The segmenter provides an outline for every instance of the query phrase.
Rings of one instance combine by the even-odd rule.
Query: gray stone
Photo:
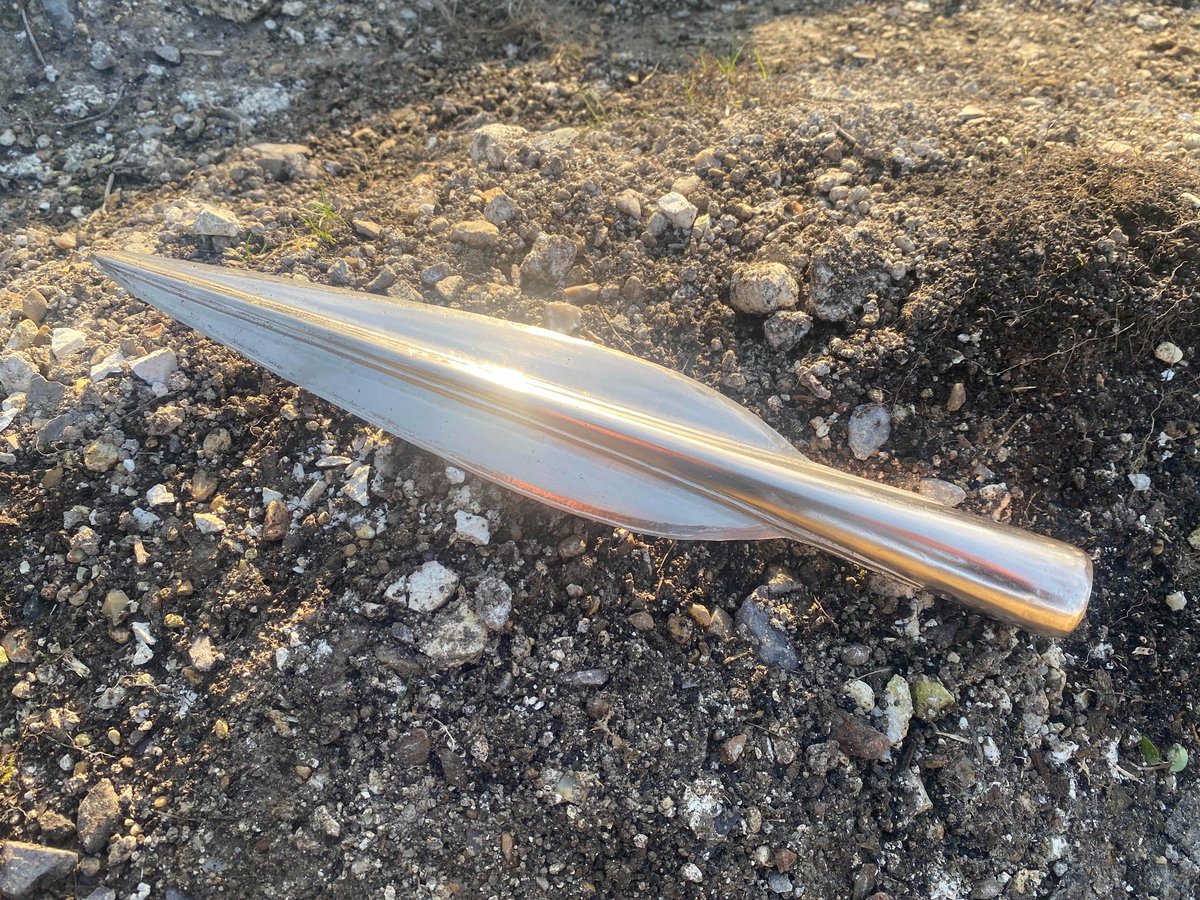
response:
[[[892,746],[899,746],[907,735],[914,712],[913,700],[908,683],[903,676],[894,675],[886,685],[884,695],[884,711],[887,737]]]
[[[429,637],[421,645],[421,650],[438,668],[449,668],[459,666],[478,658],[486,648],[487,628],[477,614],[465,604],[460,603],[442,614],[435,623]]]
[[[80,844],[87,853],[95,854],[102,850],[119,823],[119,805],[117,795],[111,780],[103,779],[88,791],[79,807],[76,826]]]
[[[932,478],[926,478],[921,480],[918,486],[918,493],[943,505],[953,508],[962,503],[966,496],[965,490],[957,485],[940,479]]]
[[[771,623],[762,589],[761,588],[742,603],[736,615],[736,620],[740,630],[755,644],[756,656],[763,663],[789,671],[795,670],[798,666],[797,654],[786,634]]]
[[[174,352],[168,349],[162,349],[130,361],[130,368],[136,376],[152,385],[164,384],[168,376],[178,369],[178,362]]]
[[[796,311],[779,311],[769,316],[763,323],[764,335],[769,346],[777,351],[786,352],[794,349],[812,328],[813,320],[807,313]]]
[[[850,416],[848,441],[851,450],[857,459],[866,460],[888,441],[891,429],[891,416],[887,408],[879,404],[865,404],[857,407]]]
[[[0,383],[6,392],[11,393],[21,391],[27,391],[33,379],[40,376],[38,369],[29,356],[22,352],[12,352],[4,355],[0,360]]]
[[[543,312],[543,319],[546,328],[565,334],[570,334],[577,330],[582,324],[582,310],[572,304],[559,301],[553,301],[545,304]]]
[[[528,282],[537,286],[550,287],[560,286],[573,265],[577,251],[574,240],[564,235],[553,235],[543,232],[537,236],[531,249],[521,264],[521,274],[523,287]]]
[[[0,896],[17,900],[33,896],[38,890],[46,887],[69,874],[78,861],[78,853],[22,842],[6,841],[0,844]]]
[[[513,607],[513,592],[507,583],[497,576],[486,576],[479,581],[472,595],[472,605],[479,618],[490,631],[502,631],[508,623]]]
[[[159,45],[154,48],[154,53],[162,60],[172,65],[179,65],[182,59],[181,52],[177,47],[170,45]]]
[[[495,246],[498,240],[499,234],[498,227],[487,220],[473,220],[456,224],[451,231],[450,239],[474,248],[485,248]]]
[[[114,67],[117,65],[117,60],[110,45],[103,41],[97,41],[91,45],[90,52],[90,65],[95,69],[99,71],[105,71]]]
[[[475,164],[486,164],[493,167],[502,167],[508,154],[524,146],[524,139],[527,133],[525,129],[515,126],[496,124],[489,124],[481,127],[474,132],[470,149],[470,157]]]

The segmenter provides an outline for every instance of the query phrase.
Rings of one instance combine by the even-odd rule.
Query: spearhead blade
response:
[[[946,509],[927,499],[810,463],[756,416],[714,391],[671,370],[592,343],[477,315],[285,279],[163,258],[97,253],[95,264],[132,294],[332,403],[469,471],[561,509],[635,531],[683,539],[749,539],[789,536],[1043,634],[1065,635],[1082,619],[1091,589],[1091,558],[1069,545]]]

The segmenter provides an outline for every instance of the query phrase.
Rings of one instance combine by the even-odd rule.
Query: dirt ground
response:
[[[1170,6],[1059,2],[669,2],[198,0],[186,5],[87,0],[14,0],[0,14],[0,257],[5,348],[0,349],[0,893],[7,897],[681,897],[1190,898],[1200,883],[1199,717],[1191,685],[1200,638],[1200,267],[1200,14]],[[685,372],[749,407],[814,459],[1074,543],[1093,555],[1097,585],[1086,622],[1064,641],[1036,638],[791,542],[689,543],[647,538],[561,514],[457,471],[301,391],[130,298],[86,261],[91,248],[138,250],[336,284],[558,328]],[[734,308],[733,278],[750,264],[774,263],[795,283],[795,308]],[[873,403],[891,431],[864,461],[849,449],[851,413]]]

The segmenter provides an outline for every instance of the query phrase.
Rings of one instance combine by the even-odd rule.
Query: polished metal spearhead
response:
[[[858,478],[809,461],[756,416],[704,385],[671,370],[589,342],[488,317],[281,278],[158,257],[100,252],[94,263],[136,297],[366,421],[490,480],[560,509],[633,531],[680,539],[735,540],[791,537],[1037,633],[1061,637],[1081,622],[1090,596],[1092,570],[1090,556],[1067,544],[943,507],[919,495]]]

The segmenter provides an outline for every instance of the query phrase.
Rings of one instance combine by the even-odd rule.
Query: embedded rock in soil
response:
[[[482,622],[490,631],[500,631],[504,629],[512,612],[513,602],[513,591],[505,581],[495,576],[487,576],[480,580],[472,595],[472,606]]]
[[[574,241],[565,236],[548,234],[544,232],[538,235],[521,265],[521,273],[522,287],[546,287],[553,288],[559,286],[566,277],[576,258],[577,249]]]
[[[486,649],[487,629],[480,617],[464,603],[460,603],[446,612],[442,613],[434,625],[429,638],[421,644],[421,650],[439,668],[455,667],[476,659]]]
[[[470,155],[473,162],[477,164],[485,163],[493,167],[502,167],[508,154],[523,147],[526,130],[518,126],[491,124],[480,127],[474,132],[470,149]]]
[[[769,613],[761,594],[757,591],[743,602],[736,615],[736,620],[740,628],[755,645],[756,656],[763,663],[789,671],[794,670],[798,664],[796,652],[786,634],[771,623]]]
[[[848,755],[867,760],[880,760],[891,750],[888,737],[859,719],[840,710],[836,710],[832,719],[831,737],[838,742]]]
[[[77,816],[77,830],[80,843],[84,850],[91,854],[98,853],[105,845],[119,823],[119,805],[117,795],[111,780],[103,779],[89,790],[80,804]]]
[[[436,611],[446,604],[457,588],[459,581],[458,575],[437,561],[429,561],[422,565],[407,578],[407,603],[409,608],[415,611],[425,613]]]
[[[168,349],[161,349],[133,360],[130,363],[131,371],[142,380],[152,385],[160,385],[165,384],[167,377],[179,367],[175,353]]]
[[[798,286],[787,267],[777,262],[755,262],[738,267],[732,276],[730,302],[735,309],[748,314],[768,314],[780,309],[787,309],[796,306]]]
[[[673,191],[661,196],[657,202],[658,210],[674,228],[684,230],[692,228],[699,209],[678,192]]]
[[[888,441],[891,429],[891,416],[887,408],[879,404],[865,404],[856,407],[851,415],[848,428],[849,432],[848,440],[850,448],[857,459],[866,460]]]
[[[954,705],[955,701],[953,694],[937,679],[929,676],[919,676],[913,680],[911,687],[914,711],[917,718],[927,721],[934,721]]]
[[[844,238],[839,237],[815,251],[810,264],[808,310],[815,318],[826,321],[841,322],[851,318],[856,308],[862,305],[877,285],[877,278],[863,252]]]
[[[884,696],[884,712],[888,739],[893,746],[898,746],[908,734],[909,727],[914,711],[913,700],[908,682],[901,675],[894,675],[886,685]]]
[[[234,214],[225,210],[205,205],[198,214],[193,224],[193,230],[195,234],[204,236],[234,238],[238,237],[242,231],[242,226]]]
[[[965,490],[957,485],[940,479],[932,478],[923,478],[918,485],[918,493],[945,506],[953,508],[961,504],[966,496]]]
[[[78,853],[18,841],[5,841],[0,846],[0,896],[17,900],[34,896],[38,890],[46,888],[71,872],[78,860]]]
[[[779,311],[768,317],[763,324],[764,337],[772,349],[784,352],[794,349],[812,328],[813,320],[807,313],[796,311]]]

